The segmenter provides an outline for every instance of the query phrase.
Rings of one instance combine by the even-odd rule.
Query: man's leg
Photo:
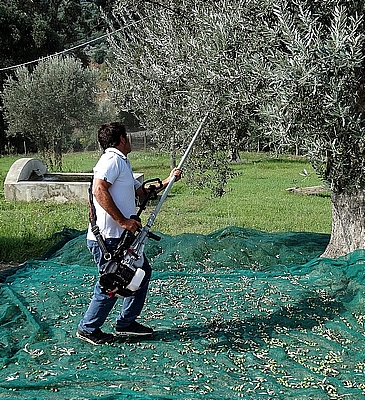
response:
[[[78,328],[82,331],[87,333],[91,333],[98,329],[102,326],[106,319],[108,315],[114,306],[117,300],[117,297],[110,298],[108,294],[103,293],[98,280],[95,286],[93,296],[89,305],[88,309],[85,314],[83,318],[80,322]],[[94,260],[98,267],[99,270],[105,262],[101,251],[96,241],[88,241],[87,243],[88,247],[94,258]]]
[[[99,282],[97,282],[95,286],[93,296],[88,308],[83,318],[80,322],[78,328],[84,332],[91,333],[100,328],[104,323],[108,315],[114,306],[117,300],[117,297],[110,298],[109,295],[102,292]]]
[[[119,329],[122,333],[125,327],[129,327],[137,318],[140,314],[144,306],[147,293],[149,285],[151,274],[151,268],[148,261],[146,257],[144,257],[144,263],[142,268],[145,272],[145,276],[143,280],[140,288],[135,295],[130,297],[126,297],[123,302],[122,309],[116,321],[116,326],[117,334]],[[152,329],[148,328],[148,333],[152,333]]]

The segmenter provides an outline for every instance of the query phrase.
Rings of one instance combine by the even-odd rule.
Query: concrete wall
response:
[[[77,202],[88,203],[88,189],[90,185],[92,174],[82,174],[78,173],[72,174],[54,174],[57,175],[71,176],[74,178],[82,175],[84,182],[62,182],[49,180],[45,181],[39,180],[32,181],[28,179],[33,175],[43,176],[44,174],[53,175],[48,173],[46,168],[40,159],[27,158],[21,158],[15,162],[9,170],[4,183],[4,190],[5,200],[26,201],[47,201],[59,203]],[[144,178],[144,174],[133,174],[142,184]],[[91,179],[85,182],[85,176]]]

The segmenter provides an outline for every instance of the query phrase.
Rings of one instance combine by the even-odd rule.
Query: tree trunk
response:
[[[238,162],[240,161],[240,157],[239,152],[236,148],[231,147],[229,150],[228,154],[228,158],[229,162]]]
[[[170,154],[170,168],[172,169],[176,167],[177,166],[176,153],[177,152],[173,151]]]
[[[54,140],[54,148],[53,146],[54,155],[53,153],[54,158],[54,162],[55,166],[58,170],[58,171],[62,171],[62,141],[61,137],[63,137],[61,135]]]
[[[359,191],[350,194],[346,193],[337,194],[333,193],[331,197],[332,203],[332,229],[330,241],[325,251],[321,256],[322,257],[334,258],[345,255],[357,249],[365,249],[365,191]]]

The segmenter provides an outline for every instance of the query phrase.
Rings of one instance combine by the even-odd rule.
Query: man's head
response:
[[[101,125],[98,131],[98,140],[101,146],[104,150],[110,147],[114,147],[116,148],[121,145],[122,140],[123,143],[128,142],[125,126],[118,122],[112,122]]]

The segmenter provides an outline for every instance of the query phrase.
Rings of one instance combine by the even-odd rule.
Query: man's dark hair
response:
[[[112,122],[101,125],[98,131],[98,140],[101,146],[104,150],[110,147],[117,147],[120,143],[120,136],[126,137],[126,130],[124,125],[119,122]]]

